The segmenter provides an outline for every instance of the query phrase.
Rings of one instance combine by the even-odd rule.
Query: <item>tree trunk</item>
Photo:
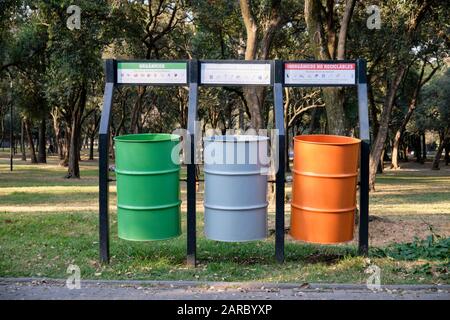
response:
[[[251,118],[251,127],[255,129],[260,129],[265,127],[263,118],[262,113],[262,108],[264,104],[265,96],[266,91],[264,87],[247,87],[243,89],[245,98],[250,112]]]
[[[327,7],[327,12],[323,13],[322,6],[319,0],[305,0],[304,9],[304,15],[309,37],[309,43],[314,53],[315,59],[326,60],[336,59],[340,60],[345,59],[346,41],[348,28],[353,12],[355,4],[355,0],[346,0],[343,14],[339,24],[336,23],[336,17],[334,17],[334,9],[333,3],[329,1]],[[329,134],[346,135],[345,128],[344,97],[342,88],[325,88],[323,91],[323,98],[326,106],[328,130]],[[326,33],[323,24],[323,23],[327,19]],[[339,28],[338,40],[336,45],[336,36]]]
[[[398,161],[397,156],[398,149],[401,138],[412,115],[417,105],[417,100],[420,91],[423,85],[427,83],[438,69],[438,67],[434,68],[430,74],[424,79],[425,69],[427,64],[423,62],[419,78],[414,89],[409,105],[408,110],[395,136],[394,141],[394,146],[396,154],[393,153],[392,162],[391,167],[395,169],[399,168],[397,161]],[[415,137],[414,139],[414,143],[416,151],[421,149],[421,138],[419,134],[418,146]],[[416,152],[416,155],[418,162],[422,163],[422,156]],[[407,155],[405,155],[405,159],[407,160]]]
[[[450,161],[450,139],[448,139],[446,140],[444,156],[445,162],[445,164],[447,167]]]
[[[58,148],[57,146],[58,152],[59,160],[63,161],[65,157],[64,150],[64,144],[60,136],[56,141],[57,141]]]
[[[81,90],[80,97],[79,101],[74,111],[73,116],[71,129],[70,144],[69,155],[68,168],[68,172],[65,178],[80,178],[80,172],[79,165],[80,153],[81,131],[82,118],[84,111],[86,103],[87,93],[87,88],[85,83]]]
[[[89,155],[89,160],[94,160],[94,146],[95,134],[93,136],[92,134],[90,138]]]
[[[64,158],[64,146],[61,135],[60,124],[60,119],[57,113],[57,111],[50,113],[52,114],[53,122],[53,127],[55,138],[55,146],[59,156],[59,160],[63,160]]]
[[[290,173],[291,172],[290,165],[289,146],[289,131],[286,131],[285,136],[285,171],[286,173]]]
[[[391,145],[388,143],[386,143],[383,153],[383,156],[382,161],[391,161],[391,158],[390,160],[388,153],[390,147],[392,149]]]
[[[80,133],[79,148],[78,157],[78,161],[80,162],[82,161],[81,157],[82,151],[84,147],[85,141],[84,136],[83,138],[81,131]],[[80,124],[80,129],[82,126],[82,124]]]
[[[387,136],[389,123],[391,116],[395,96],[401,81],[407,68],[407,63],[401,60],[395,73],[394,79],[390,85],[388,92],[383,104],[383,109],[380,121],[380,127],[371,151],[369,168],[370,172],[369,177],[369,186],[371,190],[375,190],[375,186],[376,172],[381,153],[384,147]],[[430,9],[432,2],[428,1],[423,1],[416,12],[413,13],[409,21],[407,28],[407,37],[408,41],[404,44],[409,46],[413,41],[416,32],[419,25]]]
[[[375,100],[373,92],[373,89],[369,79],[371,78],[369,76],[368,81],[368,97],[370,108],[369,110],[372,123],[373,135],[375,138],[378,134],[379,127],[378,114],[378,110],[376,106]]]
[[[114,143],[113,134],[110,134],[110,141],[109,145],[110,145],[109,151],[109,155],[112,160],[115,160],[115,156]]]
[[[25,132],[25,128],[24,121],[22,118],[21,123],[21,137],[20,141],[21,147],[21,159],[22,161],[26,161],[26,155],[25,140],[25,136],[24,138]]]
[[[74,118],[72,125],[73,127],[71,131],[70,142],[68,161],[68,172],[65,178],[80,178],[79,163],[79,153],[80,133],[80,129],[77,124],[77,120]]]
[[[384,163],[385,149],[383,149],[380,161],[379,162],[378,169],[377,167],[377,172],[378,174],[382,174],[384,171]]]
[[[29,144],[30,150],[30,155],[31,163],[35,164],[36,162],[37,164],[37,158],[35,153],[35,149],[34,145],[33,138],[31,130],[32,124],[30,120],[26,118],[25,123],[25,128]]]
[[[392,157],[391,168],[395,169],[399,169],[398,162],[398,150],[401,138],[408,123],[416,107],[416,98],[414,97],[409,106],[407,113],[402,121],[400,128],[397,131],[394,138]]]
[[[406,162],[408,162],[409,161],[408,156],[409,146],[405,141],[402,145],[403,153],[404,157],[403,161]]]
[[[58,144],[56,137],[53,136],[51,139],[51,143],[53,147],[52,154],[58,154],[59,151]]]
[[[45,116],[44,116],[40,123],[39,130],[38,149],[38,162],[41,163],[46,163],[46,121]]]
[[[404,74],[406,70],[406,64],[401,64],[397,69],[394,79],[391,84],[387,95],[384,102],[383,110],[381,116],[379,130],[374,142],[370,156],[370,160],[369,169],[370,169],[369,184],[371,190],[375,190],[375,183],[376,175],[378,164],[381,158],[381,154],[384,148],[388,132],[390,119],[394,102],[395,96]]]
[[[344,99],[343,92],[341,88],[323,88],[323,98],[326,106],[327,124],[329,134],[342,135],[346,135],[345,124]]]
[[[426,145],[426,141],[425,132],[422,132],[421,135],[422,151],[422,158],[424,162],[427,160],[427,154]]]
[[[141,112],[143,105],[143,98],[145,94],[146,90],[146,86],[138,86],[138,96],[136,101],[131,112],[131,116],[130,131],[132,133],[139,133]]]
[[[420,135],[415,135],[414,138],[414,150],[416,158],[416,162],[422,164],[424,163],[422,158],[421,141]]]
[[[316,124],[316,118],[317,108],[313,108],[311,112],[311,118],[309,126],[309,134],[313,134],[315,132]]]
[[[432,165],[432,170],[438,170],[440,169],[439,164],[440,160],[445,144],[445,135],[442,131],[440,134],[440,143],[438,148]]]
[[[71,141],[71,133],[72,129],[68,126],[65,128],[64,135],[62,151],[63,150],[62,156],[63,156],[61,161],[60,164],[65,167],[68,166],[69,160],[69,156]]]
[[[1,145],[3,152],[4,150],[4,145],[3,141],[4,143],[5,129],[4,122],[4,118],[2,115],[1,120],[1,131],[2,135],[0,141],[0,147]]]
[[[392,151],[391,160],[391,168],[396,170],[400,168],[398,164],[398,152],[400,143],[401,135],[401,131],[399,128],[396,133],[394,139]]]
[[[285,135],[285,171],[286,173],[290,173],[291,171],[290,167],[289,150],[290,141],[289,136],[289,130],[286,130]]]
[[[382,174],[384,171],[384,165],[382,160],[381,160],[378,165],[377,170],[377,174]]]
[[[246,37],[245,60],[253,60],[258,58],[264,60],[269,58],[270,49],[272,44],[274,35],[279,28],[281,23],[281,0],[275,0],[271,1],[270,13],[263,19],[259,22],[260,28],[258,28],[258,23],[255,18],[252,11],[252,5],[250,0],[240,0],[240,8],[246,31]],[[266,87],[248,87],[243,90],[245,99],[250,113],[251,121],[251,127],[255,129],[260,129],[265,127],[264,120],[262,114],[265,99]],[[258,38],[258,29],[261,29],[260,36]]]
[[[381,173],[380,174],[384,172],[384,162],[387,161],[391,161],[391,160],[387,154],[388,153],[388,149],[389,145],[387,143],[385,147],[382,152],[381,155],[380,163],[378,164],[377,173]]]

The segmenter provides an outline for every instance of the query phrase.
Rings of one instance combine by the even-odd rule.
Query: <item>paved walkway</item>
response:
[[[429,285],[396,285],[382,286],[380,290],[374,291],[368,289],[363,285],[304,284],[282,284],[203,282],[151,281],[101,281],[89,280],[81,281],[81,289],[68,289],[64,280],[35,279],[31,278],[0,278],[0,300],[21,299],[43,299],[47,300],[62,299],[102,299],[114,300],[131,299],[135,300],[172,299],[180,299],[193,300],[197,299],[212,300],[220,299],[247,300],[259,299],[278,300],[308,300],[313,299],[326,300],[338,300],[342,299],[359,300],[371,299],[376,300],[408,299],[419,300],[450,300],[450,285],[441,285],[437,286]]]

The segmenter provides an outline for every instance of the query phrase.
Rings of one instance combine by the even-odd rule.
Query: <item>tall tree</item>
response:
[[[109,24],[112,10],[109,3],[105,0],[93,2],[84,0],[78,2],[82,12],[81,21],[81,29],[70,30],[66,26],[67,15],[66,10],[72,1],[47,2],[43,1],[35,1],[35,13],[47,27],[48,39],[47,48],[49,57],[46,72],[46,96],[53,107],[59,109],[65,124],[66,146],[66,159],[68,167],[67,178],[80,178],[79,160],[80,156],[82,127],[88,97],[97,94],[95,83],[103,80],[102,73],[102,52],[110,41],[111,33],[115,31],[114,24]]]
[[[356,1],[354,0],[346,0],[344,8],[339,4],[335,4],[334,0],[321,1],[315,0],[305,0],[304,12],[309,38],[309,43],[315,59],[326,60],[342,60],[346,58],[346,44],[349,27]],[[344,135],[345,131],[344,93],[342,88],[325,88],[323,91],[323,97],[326,107],[328,131],[333,134]]]
[[[372,146],[369,168],[370,170],[369,182],[371,190],[375,190],[375,182],[377,169],[385,144],[388,133],[391,116],[397,92],[410,62],[413,58],[411,51],[417,43],[417,33],[418,29],[426,17],[432,6],[437,1],[429,0],[420,0],[408,10],[409,16],[405,24],[406,29],[403,34],[399,35],[399,43],[403,44],[396,59],[397,66],[390,80],[386,95],[384,99],[382,112],[380,118],[378,133]]]
[[[429,74],[425,76],[425,70],[428,65],[428,61],[423,61],[421,67],[418,77],[413,85],[412,93],[408,94],[409,98],[408,107],[407,111],[402,120],[400,126],[396,132],[394,138],[392,150],[391,161],[391,168],[395,169],[399,169],[398,160],[398,152],[401,139],[407,126],[418,104],[418,99],[420,91],[425,84],[431,79],[440,66],[438,63],[437,66],[433,67]]]
[[[164,0],[150,0],[148,1],[138,1],[122,2],[116,15],[117,19],[116,23],[120,26],[119,31],[122,36],[113,40],[112,53],[118,54],[135,59],[160,59],[169,58],[174,59],[187,58],[186,53],[177,40],[187,27],[187,6],[185,1],[179,0],[174,1]],[[142,115],[145,111],[148,95],[151,95],[145,86],[138,86],[136,97],[130,111],[130,126],[129,131],[136,133],[141,132],[143,128],[143,119]],[[125,41],[126,46],[122,45]]]
[[[434,160],[433,159],[432,169],[437,170],[439,169],[439,163],[442,156],[442,153],[450,141],[450,91],[442,88],[450,88],[450,67],[446,65],[446,68],[427,85],[424,89],[422,102],[425,109],[426,126],[430,129],[438,133],[439,137],[439,143]]]
[[[270,1],[270,5],[266,6],[262,5],[262,12],[255,14],[256,5],[252,5],[251,0],[239,0],[242,17],[245,27],[246,32],[245,51],[245,60],[265,60],[269,58],[271,48],[275,34],[286,20],[282,15],[281,6],[281,0],[274,0]],[[263,116],[263,109],[266,93],[266,87],[245,87],[244,92],[245,99],[251,118],[251,124],[254,129],[259,129],[265,127]]]

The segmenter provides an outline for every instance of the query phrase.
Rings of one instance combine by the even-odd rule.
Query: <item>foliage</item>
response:
[[[426,128],[441,131],[450,128],[450,90],[443,88],[450,88],[450,68],[447,67],[443,70],[433,79],[430,82],[424,89],[422,95],[422,104],[425,110],[421,113],[422,117],[419,121],[421,125]]]
[[[438,260],[448,260],[450,255],[450,237],[446,238],[431,233],[426,239],[419,239],[416,237],[413,242],[407,243],[400,243],[394,244],[384,249],[375,249],[375,255],[378,256],[391,257],[398,260],[415,260],[419,259]]]

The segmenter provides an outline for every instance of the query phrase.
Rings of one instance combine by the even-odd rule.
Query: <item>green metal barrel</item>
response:
[[[179,136],[170,134],[134,134],[115,137],[117,194],[118,226],[118,236],[123,239],[137,241],[161,240],[175,237],[181,235],[179,176],[180,167],[179,160]]]

